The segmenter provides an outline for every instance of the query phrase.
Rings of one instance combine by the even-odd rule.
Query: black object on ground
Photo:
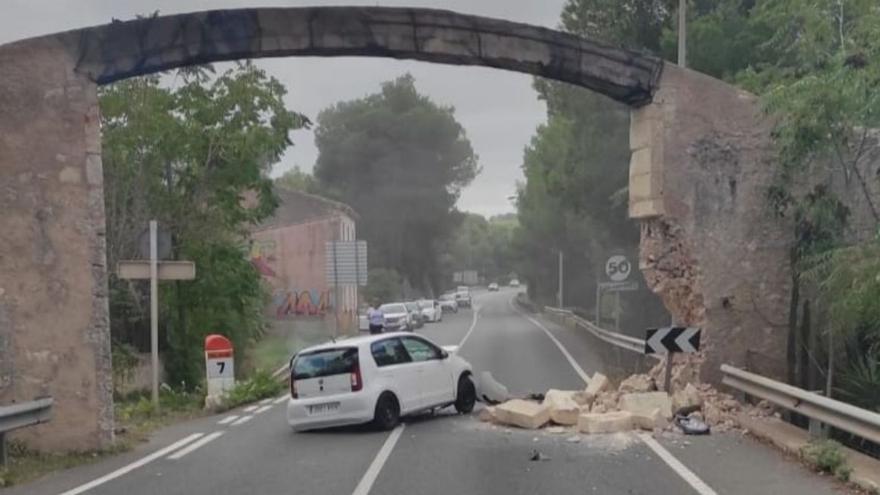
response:
[[[551,458],[542,453],[536,449],[533,449],[530,454],[529,460],[532,461],[549,461]]]

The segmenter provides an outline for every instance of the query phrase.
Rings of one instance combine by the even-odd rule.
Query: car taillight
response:
[[[362,378],[360,368],[356,362],[350,375],[351,385],[351,392],[360,391],[363,387]]]
[[[290,393],[292,398],[294,399],[298,398],[298,394],[296,388],[296,384],[292,374],[290,380]]]

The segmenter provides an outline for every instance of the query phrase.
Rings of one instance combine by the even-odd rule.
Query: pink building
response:
[[[260,271],[272,291],[272,302],[267,311],[276,320],[325,319],[332,326],[338,313],[341,331],[356,331],[356,311],[358,298],[357,285],[341,285],[338,289],[328,284],[325,271],[326,255],[326,242],[335,240],[352,241],[356,239],[355,220],[358,216],[349,206],[317,196],[278,188],[276,192],[280,200],[280,204],[274,216],[253,230],[251,236],[251,260]]]

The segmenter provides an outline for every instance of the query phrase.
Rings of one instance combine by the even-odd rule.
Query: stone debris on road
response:
[[[774,414],[773,407],[765,403],[750,407],[744,406],[729,395],[719,392],[707,384],[685,383],[671,395],[657,389],[656,380],[647,374],[635,375],[625,378],[615,390],[607,376],[596,373],[585,390],[566,390],[550,389],[544,394],[530,394],[523,398],[507,400],[479,410],[479,420],[495,425],[510,426],[532,430],[547,427],[545,431],[552,434],[576,433],[589,434],[624,432],[634,430],[693,434],[699,425],[711,426],[714,431],[726,431],[735,428],[735,416],[744,411],[753,416],[766,416]],[[506,388],[484,373],[494,388],[506,392]],[[568,442],[580,442],[580,436],[574,435],[567,438]]]

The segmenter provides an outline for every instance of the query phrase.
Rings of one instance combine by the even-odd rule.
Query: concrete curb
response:
[[[744,413],[740,413],[736,419],[740,426],[756,437],[767,441],[786,453],[799,456],[802,448],[808,444],[810,440],[809,433],[777,418],[752,417]],[[853,470],[850,477],[850,482],[869,493],[880,493],[880,461],[845,447],[843,449],[847,457],[848,463]]]

